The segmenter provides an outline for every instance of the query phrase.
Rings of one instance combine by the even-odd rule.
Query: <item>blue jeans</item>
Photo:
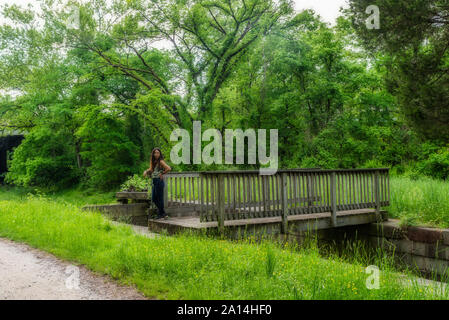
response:
[[[161,217],[166,215],[164,208],[164,188],[165,184],[164,181],[159,178],[153,178],[152,180],[153,184],[152,193],[152,200],[158,209],[158,216]]]

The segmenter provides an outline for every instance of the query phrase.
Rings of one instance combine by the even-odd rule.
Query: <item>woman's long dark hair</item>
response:
[[[164,159],[161,149],[158,147],[157,147],[153,149],[151,153],[151,159],[152,169],[154,170],[158,164],[159,164],[160,160]],[[159,159],[155,159],[154,154],[154,153],[157,149],[160,153],[160,155]]]

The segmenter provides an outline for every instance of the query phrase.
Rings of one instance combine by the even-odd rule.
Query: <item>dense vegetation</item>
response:
[[[448,65],[449,53],[448,49],[449,37],[449,6],[447,0],[416,0],[412,1],[368,0],[349,0],[355,29],[363,44],[367,48],[377,57],[382,57],[387,70],[387,87],[396,97],[401,110],[415,130],[426,137],[437,140],[448,141],[449,137],[449,82]],[[364,9],[371,5],[377,5],[381,16],[381,25],[379,29],[373,30],[368,30],[365,25]]]
[[[279,128],[279,161],[282,168],[313,167],[331,168],[392,167],[394,174],[426,175],[445,180],[449,175],[449,151],[447,143],[447,72],[442,74],[448,62],[446,51],[442,51],[447,41],[439,42],[447,33],[445,23],[440,33],[425,29],[410,29],[409,33],[421,35],[402,51],[402,42],[408,39],[408,24],[402,22],[397,44],[369,41],[376,36],[362,29],[365,1],[351,1],[351,9],[339,18],[335,26],[330,27],[311,11],[295,12],[287,1],[248,0],[222,1],[161,1],[131,0],[70,2],[79,12],[79,25],[74,27],[66,23],[71,13],[53,0],[40,1],[40,11],[11,5],[3,8],[4,22],[0,28],[0,128],[21,129],[27,137],[11,156],[6,181],[11,184],[58,189],[76,185],[107,190],[115,189],[130,176],[147,168],[150,149],[159,145],[168,153],[171,144],[170,135],[174,128],[192,129],[192,120],[201,120],[203,129],[248,128]],[[391,16],[402,6],[413,13],[422,1],[380,1],[373,1],[382,8],[382,25],[383,39],[388,39],[396,22]],[[175,170],[206,169],[200,165],[180,165]],[[168,49],[157,49],[154,45],[161,39],[172,46]],[[445,17],[446,7],[431,7]],[[222,169],[209,165],[206,170]],[[240,164],[240,169],[252,167]],[[422,129],[430,128],[433,135]]]

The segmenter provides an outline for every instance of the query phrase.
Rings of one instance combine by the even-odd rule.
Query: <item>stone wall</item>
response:
[[[372,246],[384,248],[395,254],[398,259],[411,267],[415,267],[424,272],[429,273],[434,272],[439,275],[443,275],[449,271],[449,229],[443,229],[420,227],[412,227],[400,228],[398,220],[391,220],[380,224],[374,224],[361,228],[360,232],[367,237]]]
[[[394,257],[397,262],[413,269],[417,269],[423,273],[428,274],[435,274],[439,276],[445,275],[449,276],[449,229],[444,229],[408,226],[410,227],[400,228],[399,220],[389,219],[388,221],[363,225],[323,230],[313,232],[312,236],[316,238],[320,244],[326,243],[339,246],[345,241],[359,240],[368,247],[374,250],[380,248],[385,250]],[[306,239],[308,235],[304,234],[289,234],[288,238],[292,238],[300,243]]]
[[[101,212],[111,219],[117,221],[143,226],[148,226],[148,221],[149,207],[147,203],[132,203],[130,204],[122,204],[100,205],[88,205],[83,207],[82,210],[97,210]]]

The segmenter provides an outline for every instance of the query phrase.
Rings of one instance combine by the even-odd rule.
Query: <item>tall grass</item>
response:
[[[414,180],[404,177],[391,177],[390,183],[391,195],[391,205],[387,208],[390,217],[401,219],[408,224],[417,225],[417,224],[449,228],[449,181],[442,181],[424,177]]]
[[[315,247],[299,248],[292,244],[284,248],[272,242],[264,241],[256,244],[243,241],[235,242],[185,234],[174,237],[161,236],[152,239],[136,234],[127,226],[116,226],[97,212],[83,212],[69,202],[57,202],[45,197],[29,195],[20,201],[8,200],[0,201],[0,236],[23,242],[48,251],[59,257],[83,264],[93,270],[110,275],[124,283],[135,284],[146,296],[169,299],[442,299],[447,299],[448,295],[440,295],[432,288],[417,286],[404,286],[399,274],[388,268],[382,271],[380,279],[380,290],[369,290],[366,285],[365,265],[358,263],[350,264],[338,259],[323,259]]]

